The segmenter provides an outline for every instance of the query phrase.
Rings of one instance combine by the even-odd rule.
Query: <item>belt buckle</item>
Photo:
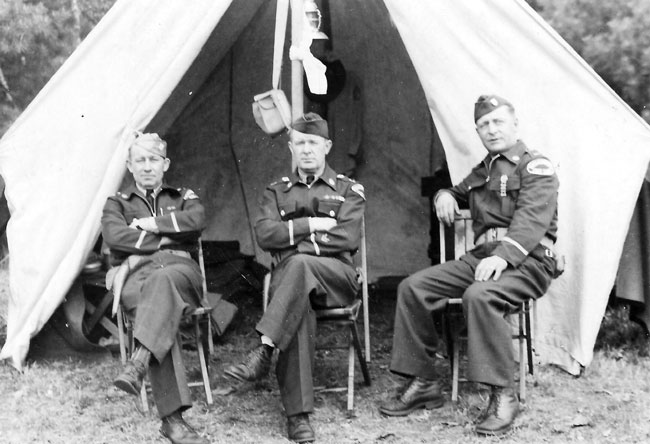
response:
[[[545,256],[553,258],[555,257],[554,253],[551,249],[547,248],[544,248],[544,252]]]
[[[493,242],[497,240],[497,229],[493,227],[487,230],[487,235],[486,237],[488,242]]]

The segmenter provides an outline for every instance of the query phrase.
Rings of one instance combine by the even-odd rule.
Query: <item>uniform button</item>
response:
[[[333,217],[335,216],[335,213],[332,209],[329,213],[330,216]]]
[[[281,216],[284,216],[285,215],[285,211],[283,210],[281,210],[280,213]]]

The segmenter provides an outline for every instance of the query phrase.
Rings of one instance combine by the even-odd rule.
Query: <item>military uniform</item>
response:
[[[110,248],[112,263],[117,264],[128,258],[131,265],[130,271],[122,290],[121,301],[127,313],[135,318],[134,338],[150,351],[154,358],[149,365],[152,388],[159,415],[164,417],[176,411],[191,408],[191,398],[182,364],[172,362],[170,350],[175,341],[183,311],[188,308],[200,305],[202,290],[202,277],[198,265],[187,252],[196,245],[196,240],[205,226],[204,209],[195,193],[185,188],[175,188],[163,184],[153,197],[153,202],[149,203],[141,191],[134,184],[108,199],[103,210],[102,231],[105,244]],[[129,227],[135,220],[154,216],[160,233],[154,233]],[[162,236],[175,240],[174,245],[160,246]]]
[[[552,248],[557,236],[557,196],[559,183],[553,167],[549,160],[540,154],[527,148],[524,143],[518,142],[506,152],[495,156],[488,155],[460,184],[441,192],[451,193],[457,201],[469,204],[477,246],[458,260],[427,268],[407,278],[399,285],[398,292],[391,370],[396,373],[430,379],[437,379],[432,365],[438,341],[431,315],[433,311],[444,307],[447,298],[462,297],[464,311],[468,327],[468,379],[496,386],[512,387],[514,361],[510,327],[503,316],[523,301],[540,297],[546,292],[555,270],[555,255]],[[509,264],[498,280],[476,281],[473,276],[480,260],[493,255],[501,257]]]
[[[313,411],[313,388],[312,375],[316,321],[312,307],[340,307],[352,302],[358,290],[357,275],[350,258],[359,246],[361,222],[365,206],[364,186],[342,175],[338,175],[327,165],[323,174],[310,185],[304,183],[296,173],[270,185],[265,191],[261,205],[261,216],[256,223],[255,228],[258,244],[272,254],[274,266],[270,288],[270,302],[264,315],[255,328],[258,332],[271,338],[280,352],[276,371],[284,407],[288,416]],[[328,231],[310,233],[308,217],[331,217],[337,219],[337,226]]]

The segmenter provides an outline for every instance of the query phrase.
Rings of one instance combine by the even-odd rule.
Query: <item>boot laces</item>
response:
[[[428,384],[431,384],[431,382],[415,377],[410,383],[400,398],[404,403],[416,392],[422,387]]]

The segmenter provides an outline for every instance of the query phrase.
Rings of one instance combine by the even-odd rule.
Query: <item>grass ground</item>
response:
[[[593,362],[578,379],[552,366],[537,366],[535,375],[527,378],[528,400],[511,434],[500,438],[479,438],[472,433],[473,423],[488,395],[482,386],[463,384],[459,403],[447,402],[441,409],[417,412],[406,418],[385,418],[378,414],[376,405],[400,388],[404,381],[388,372],[391,343],[394,297],[375,297],[372,304],[372,386],[357,384],[355,417],[345,415],[345,393],[318,393],[312,421],[319,443],[382,444],[413,443],[641,443],[650,442],[650,361],[647,355],[645,334],[626,320],[624,308],[607,314],[603,330],[611,333],[601,338]],[[22,375],[8,365],[0,365],[0,443],[11,444],[42,443],[61,444],[166,443],[157,431],[161,423],[154,412],[143,414],[134,398],[113,388],[112,380],[121,370],[118,356],[98,360],[70,359],[31,362]],[[233,328],[222,338],[211,361],[214,404],[208,407],[201,389],[193,389],[195,404],[185,415],[189,422],[214,443],[286,443],[286,426],[275,378],[271,376],[256,384],[233,384],[222,375],[223,367],[238,360],[257,342],[251,327],[260,315],[259,302],[252,300],[240,300],[240,313]],[[323,386],[345,381],[345,357],[337,353],[318,352],[315,385]],[[196,377],[198,371],[193,354],[186,350],[188,366]],[[441,359],[438,364],[444,373],[447,363]],[[323,334],[331,341],[337,341],[335,334]]]

